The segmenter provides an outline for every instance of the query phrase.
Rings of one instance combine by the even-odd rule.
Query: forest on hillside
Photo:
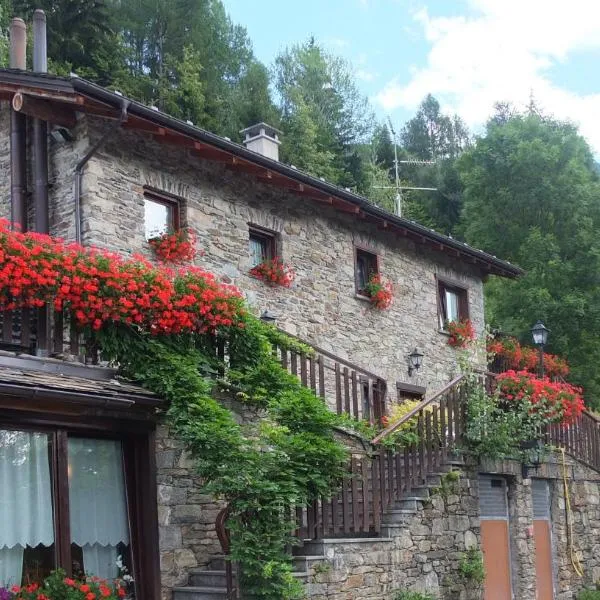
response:
[[[35,7],[47,11],[50,71],[60,74],[76,73],[216,133],[240,141],[240,129],[262,120],[282,130],[281,160],[361,194],[385,209],[394,210],[394,143],[400,160],[431,161],[435,164],[402,164],[402,184],[438,188],[432,192],[404,192],[402,215],[522,266],[527,274],[517,281],[492,279],[486,285],[488,323],[529,343],[532,323],[541,318],[551,330],[548,351],[565,356],[571,364],[570,380],[584,386],[588,403],[600,407],[600,292],[600,183],[592,152],[574,125],[540,113],[533,102],[521,113],[500,100],[483,133],[475,138],[458,116],[443,113],[437,100],[429,94],[413,117],[394,133],[388,123],[380,121],[358,87],[352,65],[326,51],[315,39],[300,40],[282,51],[270,66],[258,62],[244,24],[234,24],[219,0],[0,0],[0,63],[7,65],[7,26],[12,15],[30,19]]]

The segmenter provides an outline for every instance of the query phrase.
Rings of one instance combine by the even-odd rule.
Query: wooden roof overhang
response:
[[[243,146],[182,121],[149,107],[77,77],[63,78],[11,70],[0,70],[0,99],[12,101],[16,98],[22,103],[21,111],[67,127],[74,127],[78,111],[114,120],[122,118],[123,103],[127,102],[127,119],[123,124],[123,128],[146,132],[158,142],[183,147],[200,158],[221,163],[231,170],[252,175],[259,181],[321,204],[327,205],[361,220],[373,223],[378,228],[476,266],[485,274],[492,274],[513,278],[523,274],[523,270],[518,267],[412,221],[394,215],[376,206],[363,197],[294,168],[251,151]]]

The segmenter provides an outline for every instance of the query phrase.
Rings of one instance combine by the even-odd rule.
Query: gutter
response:
[[[29,387],[17,384],[4,383],[0,383],[0,396],[11,396],[23,398],[30,400],[59,400],[64,402],[93,407],[114,408],[118,407],[127,409],[136,406],[158,407],[162,406],[162,401],[158,400],[155,401],[151,400],[145,402],[138,400],[128,399],[121,396],[114,396],[94,394],[89,394],[82,392],[76,392],[64,390],[54,390],[37,386],[33,387]]]
[[[108,140],[112,136],[119,130],[128,119],[128,111],[131,101],[126,99],[120,99],[121,116],[115,126],[105,132],[95,144],[91,146],[83,157],[77,164],[74,171],[74,196],[75,218],[75,238],[77,243],[81,244],[82,240],[81,223],[81,199],[82,177],[83,168]]]

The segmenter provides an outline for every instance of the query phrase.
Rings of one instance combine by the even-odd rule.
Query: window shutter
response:
[[[533,519],[550,519],[550,502],[549,483],[547,480],[539,479],[532,479],[532,486],[533,517]]]
[[[479,481],[479,490],[481,518],[494,519],[506,519],[508,516],[508,511],[506,482],[503,478],[490,476],[480,476]]]

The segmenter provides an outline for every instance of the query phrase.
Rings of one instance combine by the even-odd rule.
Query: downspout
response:
[[[81,198],[82,176],[83,169],[88,162],[105,143],[112,136],[119,130],[128,119],[128,109],[130,104],[129,100],[123,99],[121,105],[121,113],[119,121],[114,126],[104,133],[96,143],[90,147],[88,151],[76,165],[74,173],[74,192],[75,214],[75,235],[77,244],[82,242],[81,221]]]
[[[11,109],[10,120],[11,191],[11,225],[12,229],[19,228],[23,231],[27,229],[26,158],[26,116]],[[21,18],[13,18],[10,27],[10,60],[9,65],[11,69],[26,70],[26,24]]]

